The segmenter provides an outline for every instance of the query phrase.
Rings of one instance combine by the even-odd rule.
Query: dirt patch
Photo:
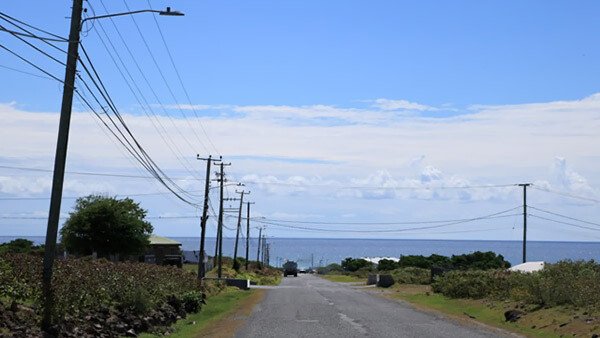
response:
[[[237,331],[245,322],[252,312],[255,305],[261,302],[264,296],[265,292],[264,290],[252,290],[253,294],[241,301],[239,307],[234,311],[223,318],[218,320],[215,322],[210,324],[198,335],[195,337],[215,337],[220,338],[233,337]]]

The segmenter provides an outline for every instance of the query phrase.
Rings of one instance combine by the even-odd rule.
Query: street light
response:
[[[90,17],[85,18],[81,21],[82,25],[85,21],[104,18],[111,17],[130,15],[141,13],[157,13],[162,16],[184,16],[185,14],[179,11],[175,11],[171,10],[171,7],[167,7],[165,11],[157,10],[153,10],[149,9],[132,11],[119,13],[110,14]]]
[[[156,13],[167,16],[183,16],[182,12],[172,11],[168,6],[166,11],[142,10],[91,17],[82,19],[83,5],[83,0],[73,0],[66,67],[63,91],[54,165],[52,186],[47,229],[45,241],[45,250],[43,264],[43,277],[42,281],[44,304],[43,315],[41,325],[43,331],[47,332],[51,329],[54,304],[52,286],[52,272],[55,255],[64,179],[65,166],[67,153],[69,132],[75,83],[76,69],[81,28],[84,22],[89,20],[148,12]]]

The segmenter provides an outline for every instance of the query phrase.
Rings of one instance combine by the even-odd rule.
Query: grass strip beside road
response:
[[[324,275],[317,275],[320,277],[328,280],[333,282],[348,283],[366,283],[366,279],[364,278],[360,278],[355,276],[345,275],[326,274]]]
[[[238,318],[232,319],[228,317],[240,317],[236,314],[249,315],[254,305],[262,299],[263,294],[263,290],[257,290],[245,291],[233,288],[229,288],[219,294],[206,299],[207,304],[203,306],[200,312],[189,315],[184,319],[179,320],[171,327],[175,330],[168,337],[182,338],[203,337],[209,336],[214,337],[227,337],[232,336],[237,327],[244,322]],[[161,336],[150,334],[143,334],[138,337],[148,338]]]
[[[590,336],[594,333],[600,332],[600,323],[596,316],[584,310],[562,307],[544,308],[526,313],[516,322],[505,322],[504,312],[516,308],[519,304],[512,302],[466,299],[452,299],[439,294],[432,293],[429,286],[423,285],[398,284],[388,289],[379,289],[375,291],[386,297],[403,300],[411,304],[420,310],[440,312],[460,322],[476,321],[490,326],[517,333],[530,337],[556,337],[577,335],[578,336]],[[585,323],[588,318],[596,318],[592,323]]]

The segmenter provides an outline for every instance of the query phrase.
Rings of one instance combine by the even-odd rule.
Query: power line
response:
[[[55,81],[58,79],[54,78],[40,75],[18,69],[3,65],[0,65],[0,68],[2,68],[16,72],[44,79],[53,80],[51,81]]]
[[[535,215],[533,214],[529,214],[529,216],[540,219],[557,223],[571,226],[579,228],[591,230],[596,231],[600,231],[600,229],[586,226],[578,225],[573,223],[567,222],[562,221],[544,217]]]
[[[600,200],[592,198],[575,195],[567,192],[564,192],[548,188],[542,187],[537,186],[532,184],[532,186],[531,187],[537,190],[555,194],[567,197],[588,201],[596,203],[600,203]]]
[[[40,40],[58,42],[69,42],[66,40],[50,38],[46,38],[35,35],[24,33],[19,32],[8,29],[4,27],[0,26],[0,31],[2,31],[15,35],[17,35],[28,38],[32,38]]]
[[[183,82],[182,78],[171,53],[161,28],[157,19],[156,20],[156,15],[153,14],[153,18],[160,35],[161,39],[169,57],[172,66],[176,74],[179,81],[180,85],[184,92],[190,107],[191,108],[202,131],[209,143],[219,156],[221,155],[217,149],[206,131],[206,130],[201,122],[194,105],[191,100],[188,92]],[[152,9],[150,0],[147,0],[148,6]]]
[[[62,40],[68,43],[68,39],[65,38],[53,33],[47,31],[27,23],[6,14],[7,13],[0,12],[0,16],[1,18],[2,16],[5,21],[9,21],[5,18],[11,19],[9,20],[15,21],[21,24],[38,31],[49,35]]]
[[[596,223],[579,219],[564,215],[546,210],[539,208],[534,207],[532,206],[528,206],[529,208],[546,213],[556,216],[583,223],[591,225],[599,226],[600,228],[600,223]]]
[[[134,24],[138,33],[139,33],[141,39],[156,68],[166,87],[172,98],[178,107],[182,116],[196,137],[201,146],[209,153],[210,152],[204,143],[200,139],[197,133],[190,123],[185,114],[181,108],[174,94],[174,93],[165,76],[145,38],[134,16],[130,16],[130,18]],[[184,134],[181,134],[184,139],[193,150],[193,146],[185,136]],[[126,1],[123,2],[128,11],[130,9]]]
[[[38,66],[32,62],[23,57],[17,53],[13,51],[7,47],[1,44],[0,43],[0,48],[1,48],[7,51],[36,69],[45,74],[54,80],[59,81],[57,82],[63,83],[63,81],[58,78],[47,71]]]
[[[368,233],[393,233],[409,231],[414,230],[423,230],[434,229],[460,224],[471,222],[479,220],[484,220],[511,217],[516,214],[510,214],[508,215],[503,215],[493,216],[489,215],[484,217],[480,217],[458,222],[452,222],[443,224],[421,227],[416,227],[400,229],[379,229],[361,230],[347,229],[341,230],[337,229],[315,228],[298,226],[286,225],[260,220],[255,220],[255,222],[280,227],[312,231],[325,232],[331,232]]]
[[[66,171],[65,173],[77,175],[98,176],[110,177],[127,178],[143,178],[141,179],[155,178],[154,176],[136,175],[125,174],[107,173],[90,172],[72,171]],[[4,165],[0,165],[0,168],[18,170],[26,171],[45,172],[51,173],[54,171],[50,169],[33,168],[29,167],[8,166]],[[171,179],[178,180],[189,180],[204,181],[204,179],[190,178],[178,177],[174,177]]]
[[[124,197],[133,197],[148,196],[165,195],[172,194],[169,192],[156,192],[154,193],[137,193],[125,194],[106,194],[107,196]],[[49,200],[51,197],[0,197],[0,200]],[[63,196],[62,199],[77,199],[82,196]],[[200,192],[200,190],[190,190],[189,193],[196,192]],[[153,179],[153,177],[148,177],[149,179]]]
[[[197,177],[195,173],[194,167],[183,153],[177,144],[173,140],[148,101],[123,60],[118,50],[113,43],[102,23],[99,20],[98,24],[108,43],[108,44],[96,28],[98,37],[115,66],[144,113],[150,120],[160,137],[182,165],[192,176]],[[162,104],[158,95],[152,86],[127,43],[123,37],[118,27],[112,18],[109,19],[123,46],[127,52],[147,87],[149,88],[155,99],[163,108],[165,114],[175,129],[182,138],[185,138],[167,111]],[[109,44],[119,62],[118,64],[108,46]],[[102,0],[101,3],[107,13],[108,11]],[[125,72],[129,78],[128,80],[123,72]],[[166,141],[168,139],[173,145]],[[90,8],[93,8],[90,3]],[[197,152],[194,149],[193,153]],[[135,87],[136,91],[132,88]]]

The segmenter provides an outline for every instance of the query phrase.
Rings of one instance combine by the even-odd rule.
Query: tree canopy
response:
[[[21,238],[17,238],[9,242],[0,244],[0,254],[7,253],[29,253],[33,252],[35,253],[39,252],[43,252],[43,246],[39,246],[35,245],[32,241],[25,239]]]
[[[119,254],[123,255],[140,254],[149,243],[148,239],[153,230],[152,225],[145,220],[147,211],[141,208],[138,203],[129,198],[121,199],[98,195],[90,195],[77,199],[74,209],[60,232],[62,242],[68,252],[85,255],[89,255],[96,251],[98,257],[107,257],[112,254]]]

